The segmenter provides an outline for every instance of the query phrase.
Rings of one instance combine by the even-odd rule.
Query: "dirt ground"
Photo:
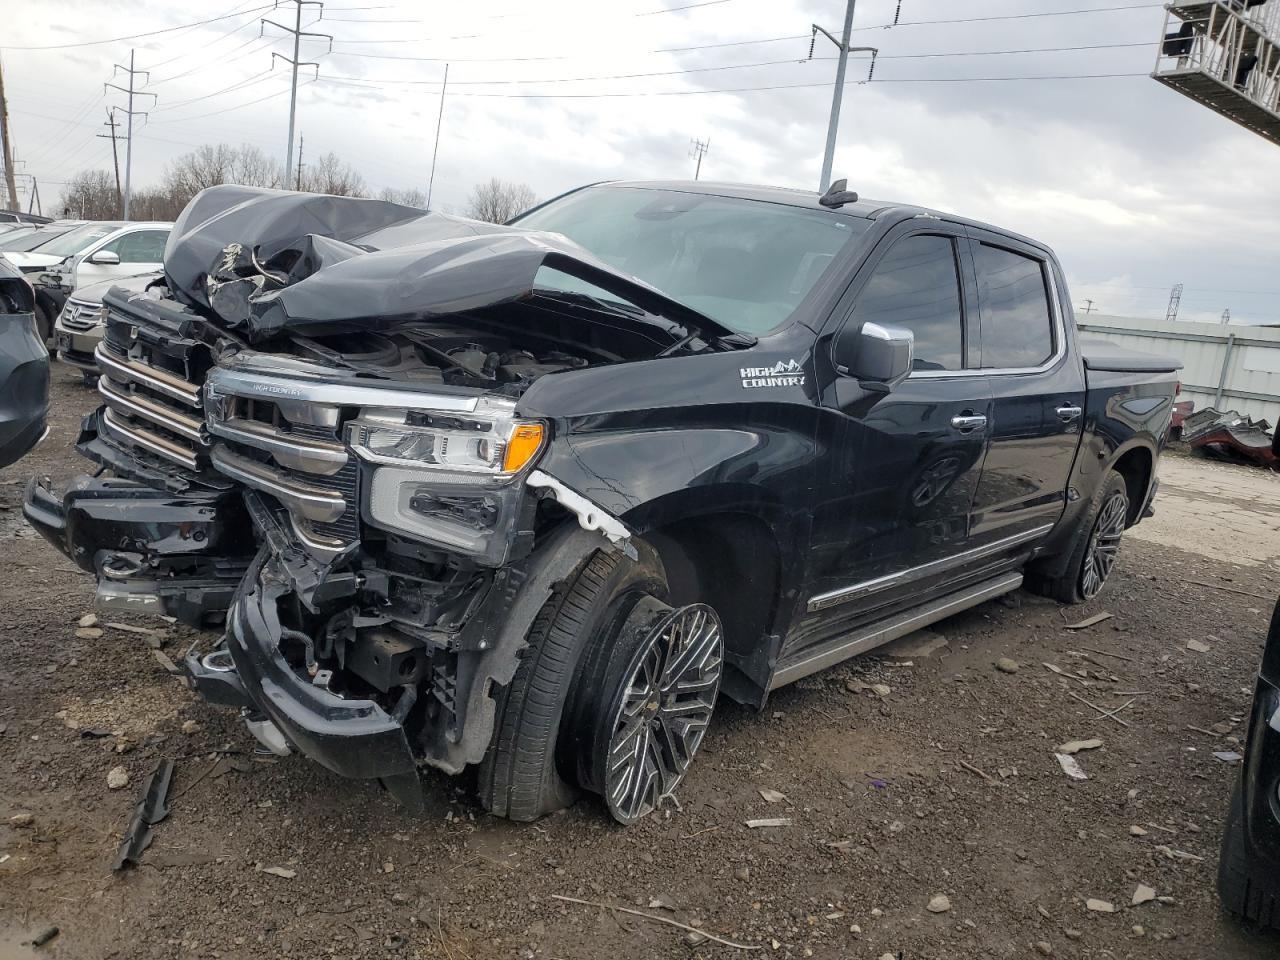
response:
[[[71,449],[79,416],[95,402],[74,376],[58,369],[52,438],[28,459],[0,473],[0,833],[0,958],[390,957],[495,958],[707,957],[932,958],[1275,958],[1280,937],[1253,934],[1221,916],[1213,889],[1221,824],[1236,766],[1212,755],[1238,748],[1268,615],[1280,587],[1280,479],[1256,470],[1168,456],[1157,516],[1128,535],[1117,572],[1101,599],[1070,610],[1023,593],[955,617],[924,636],[935,649],[903,661],[872,655],[784,690],[759,714],[723,703],[679,802],[631,828],[615,827],[592,799],[531,826],[488,818],[456,780],[430,779],[425,817],[408,816],[373,784],[345,781],[300,758],[263,762],[236,717],[196,701],[157,661],[146,637],[103,624],[103,636],[76,636],[77,620],[91,609],[92,581],[21,524],[19,503],[26,476],[36,471],[67,477],[83,468]],[[162,756],[177,762],[168,816],[139,868],[113,876],[109,866],[142,784]],[[684,929],[557,897],[576,898],[661,916],[752,948],[686,943]],[[1054,745],[1090,737],[1104,744],[1076,756],[1089,779],[1069,779],[1054,758]],[[176,660],[192,635],[167,627],[164,650]],[[790,826],[750,830],[746,819],[788,817]],[[107,773],[119,765],[129,774],[126,788],[109,790]],[[42,948],[23,943],[53,924],[60,933]],[[1131,907],[1139,883],[1152,887],[1160,899]],[[1075,632],[1065,627],[1102,611],[1111,618]],[[887,685],[888,694],[850,688],[850,680]],[[1124,710],[1107,720],[1083,701]],[[926,908],[941,893],[951,908],[935,914]],[[1014,674],[993,668],[1003,656],[1020,665]],[[1087,910],[1088,899],[1108,901],[1115,912]],[[786,795],[767,803],[761,789]]]

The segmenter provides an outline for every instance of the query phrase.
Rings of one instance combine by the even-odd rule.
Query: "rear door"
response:
[[[1059,520],[1069,495],[1068,480],[1080,441],[1085,400],[1084,374],[1078,357],[1070,348],[1065,324],[1070,316],[1063,299],[1064,290],[1052,259],[1039,248],[996,233],[969,228],[969,251],[979,303],[978,364],[989,378],[993,399],[986,459],[974,501],[974,521],[971,536],[975,547],[999,541],[1032,542]]]

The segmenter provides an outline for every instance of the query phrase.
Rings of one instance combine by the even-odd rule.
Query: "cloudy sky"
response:
[[[1114,0],[857,0],[854,43],[880,49],[872,83],[864,55],[851,61],[834,170],[865,196],[917,203],[996,223],[1042,239],[1058,249],[1078,306],[1134,316],[1163,316],[1172,284],[1184,283],[1181,319],[1216,320],[1228,308],[1235,323],[1280,323],[1280,149],[1149,79],[1164,16],[1160,3]],[[595,179],[692,177],[691,140],[709,139],[702,178],[816,188],[830,103],[835,47],[821,36],[808,60],[812,23],[840,32],[844,0],[482,0],[445,4],[395,0],[334,0],[304,9],[304,28],[335,38],[303,40],[302,58],[320,62],[299,89],[298,126],[308,155],[333,151],[360,169],[371,187],[427,187],[445,63],[450,71],[432,205],[461,212],[474,182],[492,176],[528,182],[542,198]],[[107,106],[124,100],[102,86],[133,49],[157,99],[135,136],[134,184],[153,183],[171,159],[206,142],[252,143],[283,159],[287,131],[288,76],[271,52],[291,53],[291,42],[260,18],[292,22],[293,4],[139,0],[109,6],[97,0],[0,0],[5,16],[0,47],[20,172],[37,177],[46,205],[77,170],[111,167],[110,140],[98,139]]]

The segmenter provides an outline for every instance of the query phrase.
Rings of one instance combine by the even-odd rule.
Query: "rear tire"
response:
[[[1280,878],[1267,870],[1254,865],[1249,855],[1243,820],[1243,801],[1241,787],[1238,781],[1234,788],[1225,824],[1218,874],[1218,891],[1223,908],[1230,914],[1262,927],[1280,929]]]
[[[572,744],[561,745],[561,729],[573,726],[562,721],[573,714],[572,700],[588,647],[611,638],[622,600],[629,595],[666,596],[666,582],[661,563],[647,545],[636,543],[641,550],[638,562],[613,551],[594,552],[548,599],[530,627],[521,661],[499,704],[492,741],[479,770],[477,788],[480,801],[491,813],[518,821],[530,821],[571,804],[578,794]]]
[[[1109,471],[1082,518],[1076,533],[1068,547],[1069,555],[1063,576],[1049,576],[1032,569],[1028,571],[1026,581],[1028,589],[1067,604],[1078,604],[1097,596],[1104,587],[1117,559],[1121,537],[1128,520],[1129,506],[1127,487],[1123,477],[1115,471]]]

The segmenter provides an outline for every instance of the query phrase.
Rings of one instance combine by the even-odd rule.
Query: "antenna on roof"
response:
[[[841,179],[832,183],[825,193],[819,199],[819,203],[828,208],[836,209],[847,203],[856,203],[859,198],[856,191],[847,190],[847,179]]]

